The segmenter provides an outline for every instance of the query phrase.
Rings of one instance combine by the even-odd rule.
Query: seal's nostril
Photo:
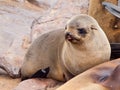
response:
[[[66,32],[65,35],[65,39],[70,39],[71,35],[71,33],[70,32]]]
[[[66,39],[69,34],[69,32],[67,32],[65,33],[65,37]]]
[[[70,32],[67,32],[66,35],[70,35]]]
[[[80,40],[74,36],[71,32],[66,32],[65,35],[65,39],[71,42],[75,42]]]

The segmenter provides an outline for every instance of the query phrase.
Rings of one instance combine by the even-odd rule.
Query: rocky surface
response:
[[[5,60],[9,63],[14,67],[19,69],[21,65],[26,51],[32,41],[41,33],[51,30],[55,29],[64,28],[65,26],[66,21],[72,16],[75,15],[82,13],[87,13],[88,7],[88,1],[90,0],[66,0],[68,1],[62,0],[0,0],[0,57],[5,57]],[[15,79],[7,78],[0,76],[0,85],[0,90],[12,90],[13,87],[17,85],[20,81],[19,79]],[[25,86],[27,83],[28,82],[24,82]],[[37,83],[32,83],[35,84]]]
[[[56,81],[51,79],[29,79],[24,81],[23,81],[20,83],[18,85],[14,90],[27,90],[25,89],[30,90],[54,90],[59,87],[62,83]]]
[[[13,79],[9,77],[5,76],[2,76],[1,74],[0,79],[0,90],[12,90],[20,83],[20,79]]]
[[[0,21],[1,19],[0,23],[1,27],[0,25],[0,44],[1,42],[0,47],[1,47],[0,50],[0,54],[3,55],[7,56],[9,59],[11,61],[9,62],[13,64],[12,60],[16,60],[16,63],[13,65],[16,65],[17,61],[22,60],[24,56],[24,52],[25,52],[23,48],[22,50],[21,44],[22,46],[23,39],[25,35],[29,35],[31,23],[34,19],[35,18],[37,18],[40,14],[41,13],[45,11],[43,11],[44,9],[36,7],[29,3],[28,2],[24,3],[17,2],[9,0],[2,0],[4,1],[0,1]]]

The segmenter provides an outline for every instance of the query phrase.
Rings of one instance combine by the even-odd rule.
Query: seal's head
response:
[[[92,30],[97,30],[96,23],[97,23],[96,20],[95,20],[91,17],[87,15],[83,14],[82,15],[76,16],[72,18],[68,21],[66,26],[65,29],[66,29],[65,32],[65,38],[67,41],[71,41],[70,42],[75,44],[78,43],[82,42],[86,39],[92,39],[92,36],[95,36],[91,34],[95,34],[93,33],[94,31]]]
[[[109,60],[110,56],[110,52],[111,52],[110,46],[107,38],[105,34],[94,18],[88,15],[82,14],[77,16],[76,16],[70,19],[67,23],[65,33],[65,41],[63,47],[62,54],[63,62],[68,71],[72,73],[73,75],[77,75],[82,72],[94,66]]]

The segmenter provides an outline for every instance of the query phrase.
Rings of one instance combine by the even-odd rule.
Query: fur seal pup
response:
[[[84,72],[73,78],[61,86],[57,89],[55,90],[120,90],[120,82],[119,84],[120,80],[120,59],[117,59],[115,60],[103,63],[92,68]]]
[[[22,79],[34,77],[32,76],[38,76],[39,78],[39,72],[41,72],[47,74],[41,77],[46,77],[46,76],[57,80],[64,81],[68,80],[72,77],[94,66],[109,60],[111,51],[109,43],[107,38],[105,34],[98,24],[96,20],[93,18],[87,15],[83,14],[81,14],[70,19],[67,23],[65,30],[64,29],[52,31],[45,33],[39,36],[32,44],[28,50],[25,56],[25,59],[22,66],[20,71],[21,73]]]

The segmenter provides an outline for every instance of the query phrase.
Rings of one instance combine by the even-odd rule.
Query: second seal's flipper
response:
[[[118,6],[108,2],[102,2],[102,5],[105,6],[106,9],[112,14],[119,18],[120,18],[120,6]]]

